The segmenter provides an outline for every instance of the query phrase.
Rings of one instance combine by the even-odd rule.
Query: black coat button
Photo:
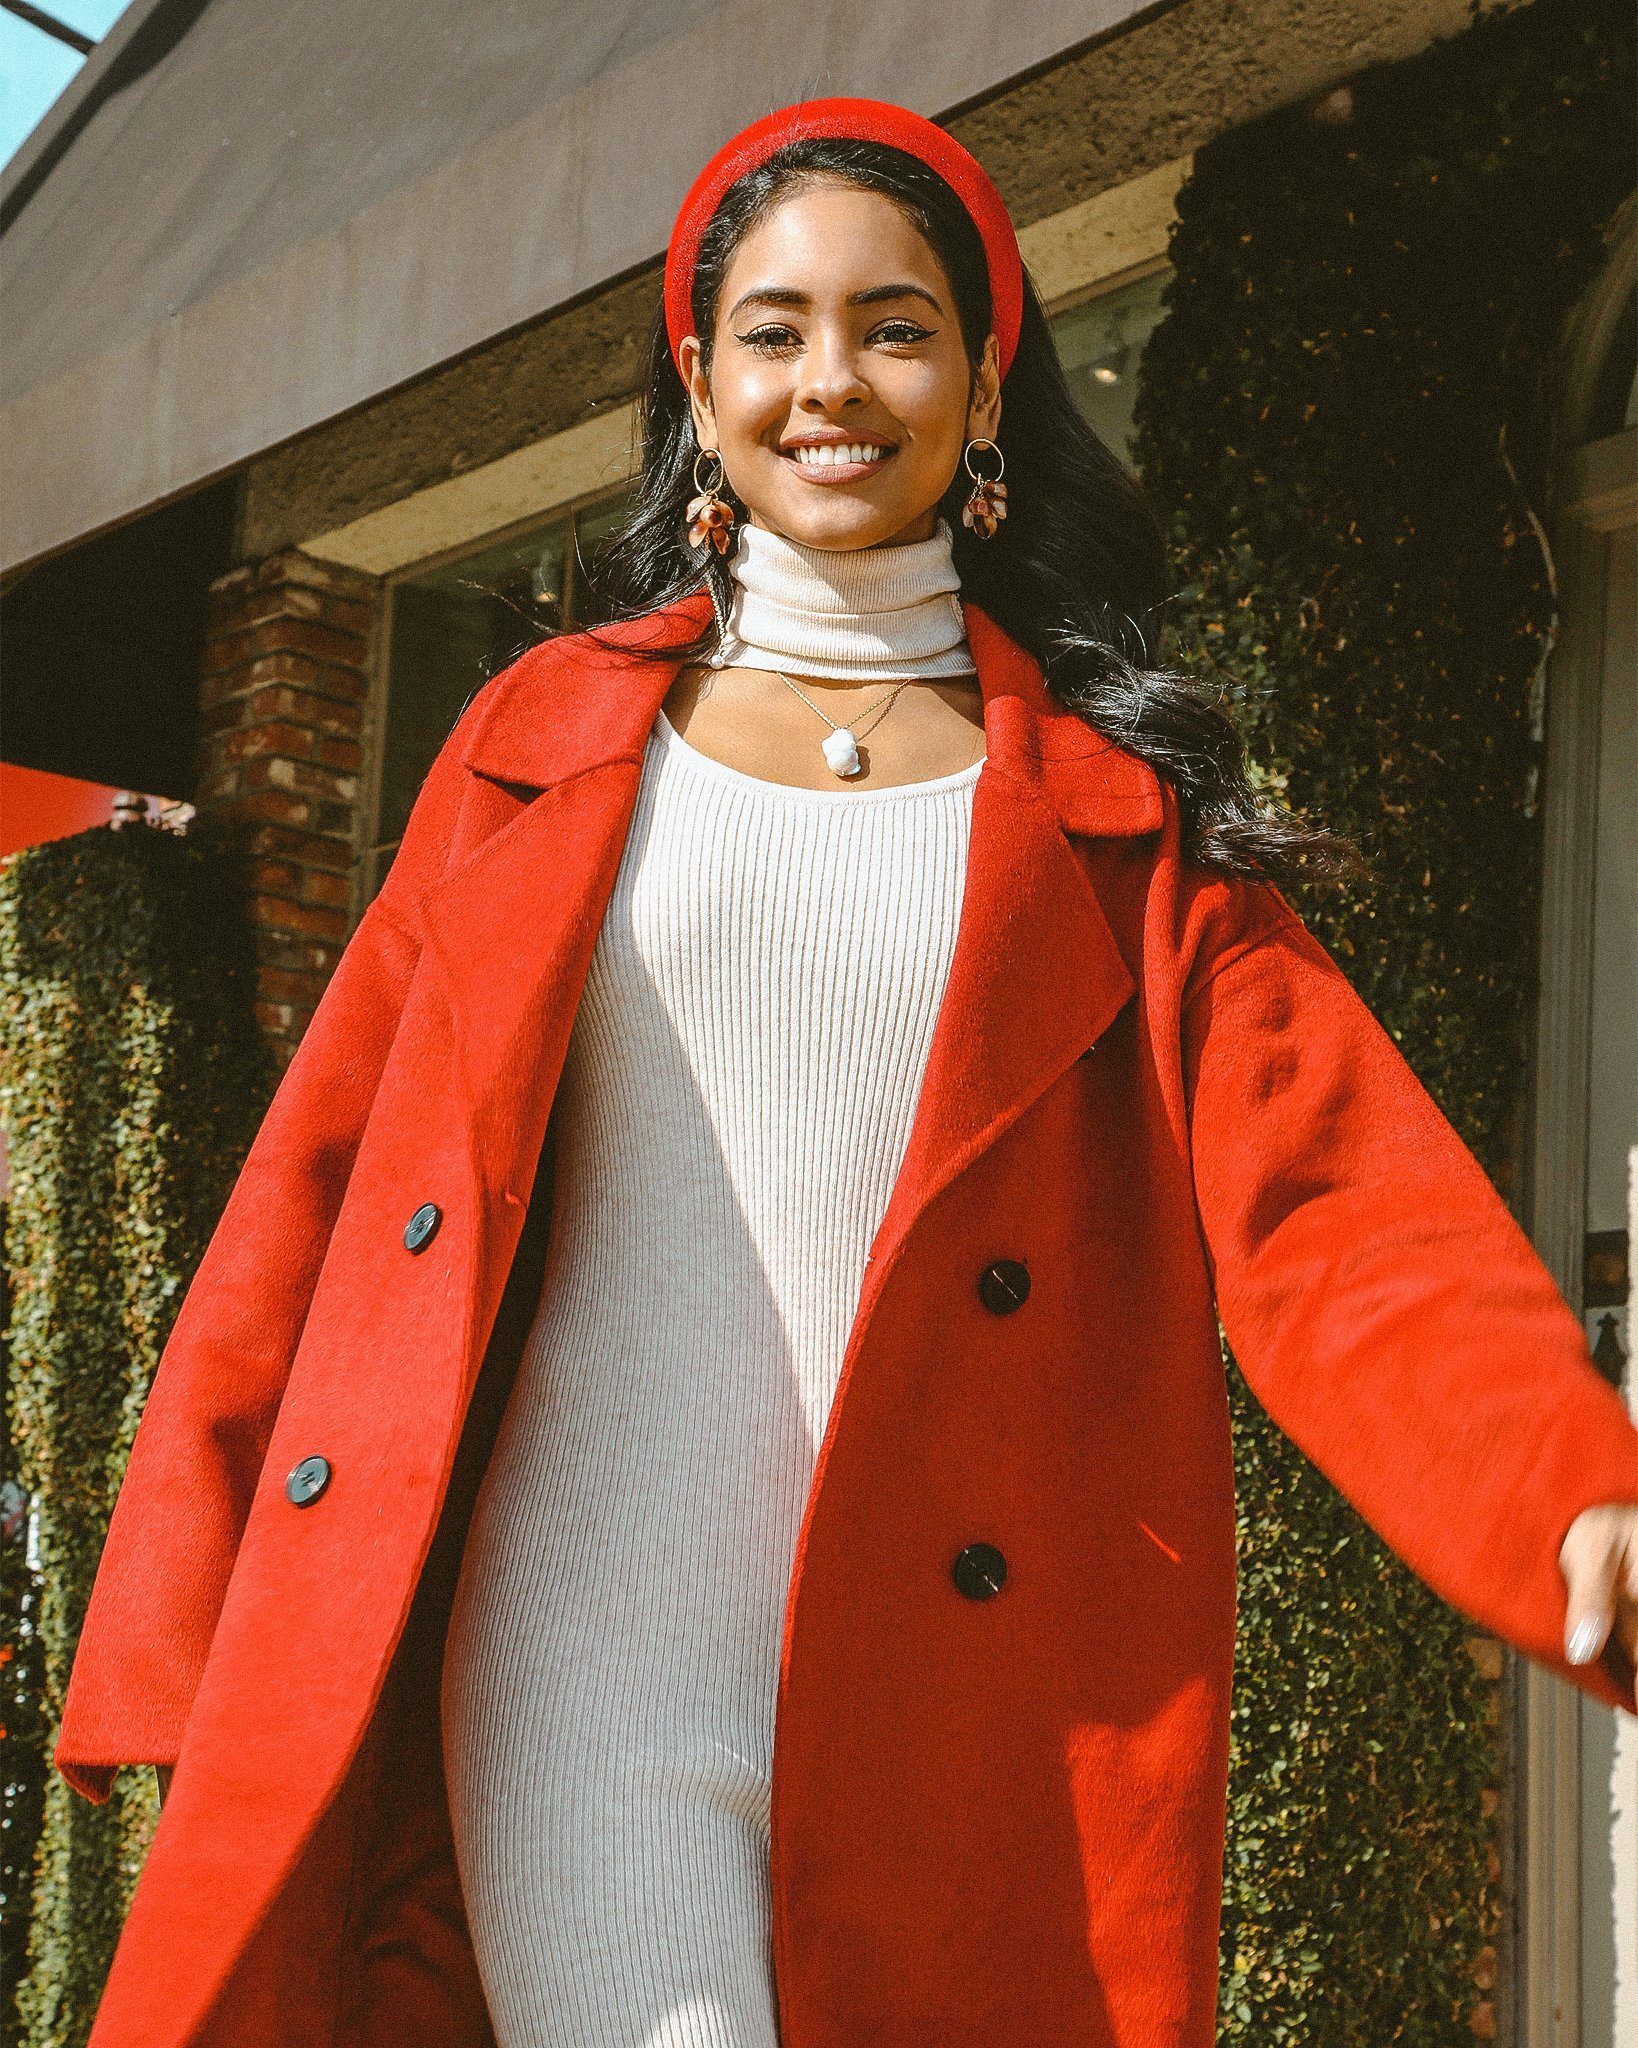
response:
[[[312,1455],[302,1459],[289,1473],[285,1485],[286,1496],[295,1506],[306,1506],[315,1501],[328,1485],[332,1468],[322,1455]]]
[[[1008,1313],[1019,1307],[1027,1297],[1030,1286],[1028,1270],[1022,1262],[1011,1259],[1000,1259],[987,1266],[979,1276],[977,1286],[979,1297],[987,1309],[996,1314]]]
[[[979,1541],[966,1547],[956,1556],[952,1569],[952,1575],[959,1590],[970,1599],[983,1599],[991,1597],[999,1591],[1005,1580],[1007,1568],[1003,1554],[993,1545]]]
[[[404,1233],[404,1243],[411,1252],[418,1252],[425,1248],[435,1234],[441,1220],[442,1211],[436,1203],[428,1202],[418,1207],[409,1220]]]

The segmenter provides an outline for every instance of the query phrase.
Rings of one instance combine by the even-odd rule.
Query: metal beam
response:
[[[83,56],[89,55],[96,47],[95,41],[25,0],[0,0],[0,6],[20,20],[65,44]]]

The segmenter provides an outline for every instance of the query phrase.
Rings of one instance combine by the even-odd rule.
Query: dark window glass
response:
[[[628,504],[622,500],[595,508],[581,515],[575,523],[575,559],[573,583],[574,624],[583,625],[602,622],[609,615],[598,585],[598,556],[602,545],[626,515]]]
[[[366,855],[365,894],[374,895],[389,867],[415,798],[433,760],[473,694],[550,630],[598,622],[607,614],[595,591],[598,546],[626,513],[624,494],[458,560],[402,579],[392,589],[385,699],[374,829]]]
[[[1131,466],[1131,437],[1138,367],[1143,348],[1162,315],[1161,294],[1171,270],[1167,267],[1129,284],[1105,292],[1052,318],[1050,325],[1071,392],[1086,419],[1115,454]]]

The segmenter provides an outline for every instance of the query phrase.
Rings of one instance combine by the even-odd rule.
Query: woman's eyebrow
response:
[[[874,286],[849,295],[848,304],[869,305],[896,298],[913,297],[922,300],[936,312],[943,313],[943,308],[934,294],[913,282],[903,281]]]
[[[920,299],[942,316],[944,309],[933,294],[914,282],[887,282],[849,294],[847,304],[863,306],[908,297]],[[809,295],[794,287],[773,285],[755,287],[741,296],[730,310],[729,319],[735,318],[747,305],[754,303],[798,309],[812,304]]]
[[[751,304],[761,304],[796,308],[807,306],[810,302],[808,296],[795,288],[774,286],[759,286],[745,293],[735,303],[729,313],[730,320],[738,315],[742,309]]]

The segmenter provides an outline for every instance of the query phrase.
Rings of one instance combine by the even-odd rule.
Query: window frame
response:
[[[635,481],[635,472],[622,480],[576,497],[393,570],[383,578],[378,655],[367,728],[351,913],[354,926],[377,891],[403,835],[389,842],[381,838],[381,809],[393,708],[393,650],[395,614],[400,590],[434,573],[563,526],[568,527],[563,598],[564,613],[571,621],[584,570],[580,558],[579,535],[582,518],[617,503]]]

